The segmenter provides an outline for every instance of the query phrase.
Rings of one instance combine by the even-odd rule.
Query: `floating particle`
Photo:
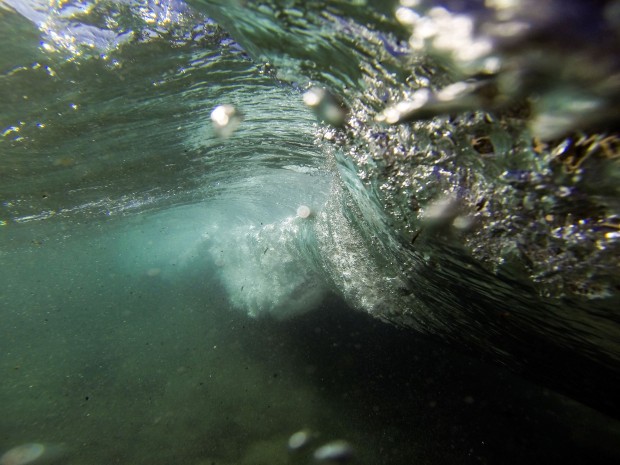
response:
[[[314,87],[306,91],[303,95],[303,100],[306,105],[312,108],[318,107],[324,98],[326,93],[324,89]]]
[[[288,443],[288,447],[290,451],[297,451],[303,448],[308,445],[312,438],[312,434],[309,430],[305,429],[297,432],[290,436]]]
[[[424,220],[429,223],[446,223],[453,220],[457,214],[457,204],[456,199],[449,197],[445,197],[434,201],[426,207],[423,216]]]
[[[237,111],[235,107],[229,104],[223,104],[215,107],[211,113],[211,118],[216,134],[220,137],[229,138],[240,125],[243,119],[241,114]]]
[[[470,216],[464,215],[459,215],[454,218],[452,222],[453,227],[459,230],[464,231],[470,230],[474,223],[474,218]]]
[[[313,110],[319,119],[328,123],[334,126],[343,126],[347,112],[344,103],[338,98],[325,89],[316,87],[312,87],[303,94],[303,100],[305,104]]]
[[[157,276],[161,274],[161,269],[159,268],[149,268],[146,272],[147,276],[152,277],[153,277]]]
[[[311,209],[306,205],[300,205],[297,209],[297,216],[300,218],[308,218],[311,214]]]
[[[0,457],[0,465],[36,465],[49,464],[53,462],[61,456],[60,448],[53,446],[48,446],[38,443],[28,443],[13,448],[9,450]]]
[[[351,445],[347,441],[341,440],[336,440],[326,444],[315,450],[313,455],[315,460],[322,462],[326,462],[345,463],[352,459],[354,455],[354,451]]]
[[[400,5],[404,7],[409,7],[411,8],[416,7],[420,5],[420,0],[400,0]]]
[[[410,8],[403,6],[401,6],[396,9],[395,14],[397,21],[402,24],[408,26],[412,26],[417,23],[420,19],[420,15],[416,12]]]

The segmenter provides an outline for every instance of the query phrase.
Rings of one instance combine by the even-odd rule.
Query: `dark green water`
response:
[[[0,453],[26,443],[44,443],[49,454],[32,463],[101,464],[307,464],[317,446],[340,438],[351,443],[358,464],[616,463],[620,457],[617,389],[620,378],[620,323],[618,319],[618,161],[611,131],[592,132],[599,146],[573,135],[547,142],[543,150],[532,145],[536,117],[493,108],[387,126],[376,118],[390,104],[407,98],[427,80],[435,90],[455,81],[460,73],[440,62],[413,59],[407,41],[412,31],[395,20],[396,2],[214,2],[138,1],[49,2],[0,0]],[[304,93],[312,86],[329,87],[342,120],[326,124],[304,102]],[[232,104],[240,115],[236,131],[222,137],[211,118],[214,107]],[[288,453],[287,438],[304,428],[314,432],[307,451]],[[602,101],[609,96],[592,84],[593,95]],[[548,115],[550,106],[540,105],[531,114]],[[308,219],[296,213],[301,205],[311,208]],[[548,95],[525,87],[541,102]],[[26,465],[6,457],[1,465]],[[557,153],[570,140],[572,153]]]

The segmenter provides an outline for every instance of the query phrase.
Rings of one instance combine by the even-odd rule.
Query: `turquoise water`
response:
[[[336,296],[327,297],[311,313],[284,321],[250,318],[229,305],[229,290],[222,286],[213,265],[200,252],[190,257],[168,256],[161,250],[178,237],[201,233],[201,229],[188,227],[187,214],[165,212],[50,233],[3,256],[3,319],[0,433],[4,449],[33,440],[62,448],[62,463],[146,463],[251,464],[306,463],[306,455],[289,456],[286,444],[291,433],[308,428],[317,435],[310,447],[343,437],[355,447],[359,463],[478,463],[482,460],[516,463],[563,460],[569,463],[612,463],[617,456],[617,422],[557,394],[522,381],[505,370],[476,361],[407,331],[397,330],[349,308]],[[29,232],[13,230],[21,239]]]
[[[590,132],[552,134],[539,121],[553,114],[551,101],[566,102],[572,76],[567,70],[561,92],[546,85],[521,85],[537,104],[525,112],[519,92],[504,95],[514,108],[476,98],[450,104],[450,117],[433,107],[402,124],[388,125],[377,115],[429,83],[434,92],[467,74],[447,57],[416,58],[410,25],[396,22],[396,3],[334,2],[217,2],[137,1],[53,2],[0,0],[0,370],[0,453],[26,443],[44,443],[48,455],[33,463],[311,464],[315,448],[334,440],[348,440],[359,464],[550,463],[616,463],[620,456],[617,388],[620,375],[617,269],[618,160],[613,132],[598,126],[615,94],[599,83],[596,70],[579,83],[598,118],[569,118],[562,130]],[[235,107],[233,122],[219,129],[211,114],[220,104]],[[286,448],[290,435],[311,430],[308,448],[291,452]],[[330,89],[317,110],[308,104],[308,89]],[[497,54],[509,70],[516,57],[498,46]],[[555,42],[542,42],[552,58]]]

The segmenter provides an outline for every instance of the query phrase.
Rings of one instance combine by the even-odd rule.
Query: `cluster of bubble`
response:
[[[559,1],[551,0],[543,6],[534,1],[488,0],[479,8],[450,10],[450,4],[459,2],[446,2],[443,7],[418,0],[402,0],[395,13],[397,21],[411,29],[409,44],[411,53],[418,56],[433,56],[446,66],[459,82],[440,92],[418,92],[406,101],[388,108],[379,118],[389,124],[467,109],[504,109],[531,96],[529,125],[533,134],[543,139],[553,139],[587,126],[603,125],[604,120],[619,118],[615,109],[620,98],[619,74],[616,48],[620,37],[618,30],[620,2],[611,2],[593,7],[586,2],[574,2],[568,10]]]
[[[192,41],[197,29],[210,29],[211,21],[194,10],[181,0],[163,0],[104,2],[91,1],[77,2],[52,2],[44,0],[3,0],[6,7],[14,10],[38,26],[44,36],[41,45],[46,51],[68,53],[70,59],[88,53],[96,57],[107,58],[111,51],[133,40],[149,40],[167,33],[178,35],[181,40]],[[130,22],[121,16],[121,11],[123,15],[130,13],[132,20],[130,29],[126,25]]]
[[[614,292],[619,265],[612,260],[620,246],[618,239],[619,217],[611,186],[620,158],[620,137],[615,133],[595,132],[566,133],[599,117],[610,119],[604,108],[614,103],[614,85],[596,85],[607,65],[604,60],[592,74],[585,73],[584,100],[555,95],[571,110],[556,117],[540,105],[546,98],[545,89],[555,89],[581,81],[573,73],[581,55],[561,61],[565,48],[552,37],[537,43],[529,39],[531,33],[553,20],[554,8],[532,19],[525,10],[531,2],[487,1],[482,9],[450,11],[448,0],[439,7],[422,1],[402,0],[395,17],[412,28],[409,54],[384,54],[384,61],[411,70],[404,83],[390,83],[390,75],[379,68],[364,78],[367,83],[363,101],[353,103],[346,128],[352,133],[338,139],[367,187],[375,191],[394,226],[419,249],[427,236],[443,230],[493,273],[508,273],[534,284],[543,296],[577,295],[596,299],[609,297]],[[476,56],[459,53],[461,44],[475,45]],[[548,63],[538,62],[537,46],[549,51]],[[334,140],[333,130],[323,129],[324,140]],[[375,115],[368,108],[385,108]],[[524,74],[538,77],[532,81],[523,78]]]

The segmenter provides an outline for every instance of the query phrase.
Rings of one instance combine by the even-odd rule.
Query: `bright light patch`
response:
[[[242,118],[240,114],[235,107],[229,104],[223,104],[215,107],[212,111],[210,115],[217,135],[225,138],[230,137],[239,126],[241,124]]]

